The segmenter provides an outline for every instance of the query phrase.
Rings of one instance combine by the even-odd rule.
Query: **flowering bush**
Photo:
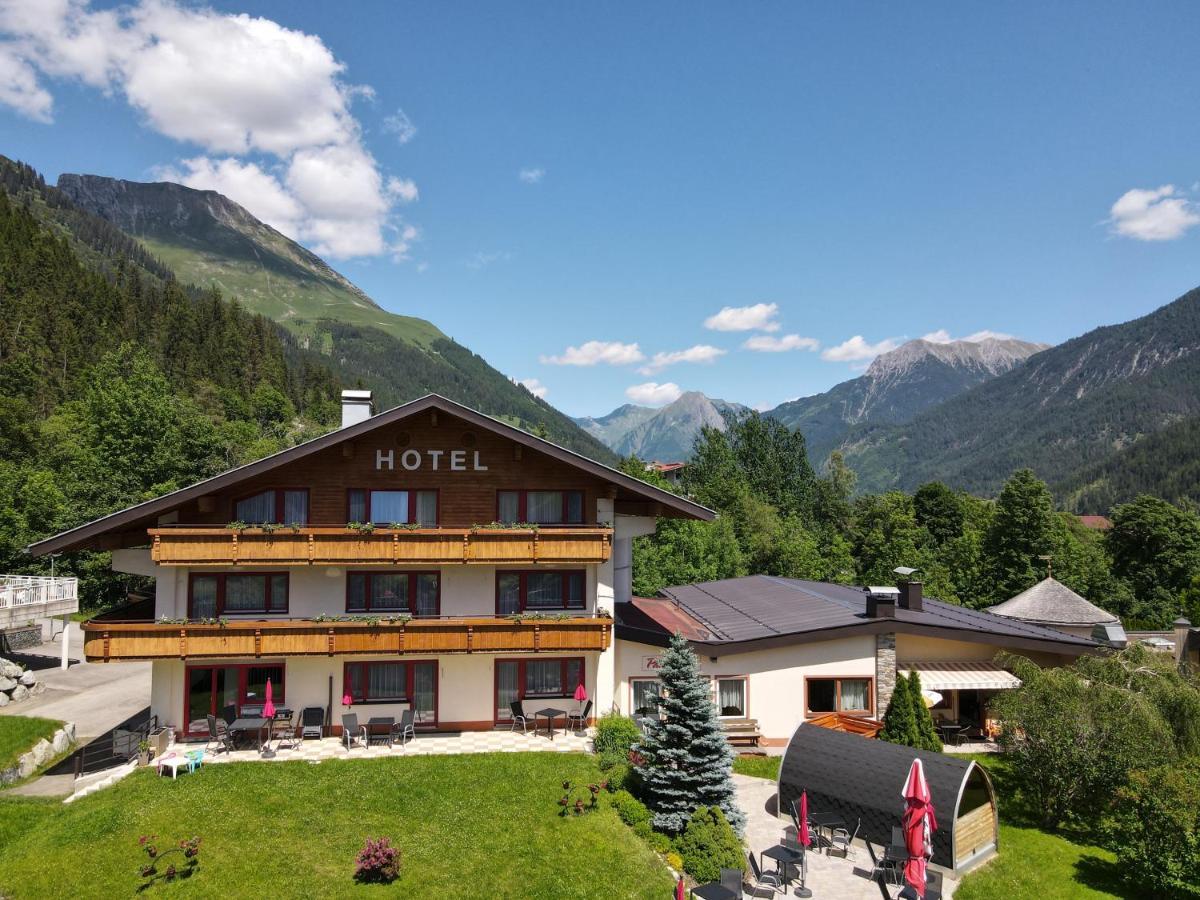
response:
[[[399,876],[401,853],[400,849],[392,846],[388,837],[373,839],[368,838],[356,857],[355,880],[364,883],[389,883]]]
[[[201,840],[198,836],[179,841],[178,845],[161,852],[155,842],[158,838],[154,835],[144,835],[139,838],[139,845],[146,855],[148,862],[140,867],[139,874],[142,880],[140,890],[144,891],[159,880],[173,881],[178,878],[186,878],[192,875],[199,863],[198,853]],[[172,856],[182,857],[178,863],[171,861]]]

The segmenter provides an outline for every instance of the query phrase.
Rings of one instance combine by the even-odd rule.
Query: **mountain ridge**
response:
[[[691,391],[684,393],[674,401],[660,408],[655,408],[626,404],[601,417],[580,417],[573,420],[620,455],[635,455],[645,460],[680,461],[689,458],[695,437],[705,425],[725,429],[725,413],[737,414],[749,409],[739,404],[708,397],[701,392]]]

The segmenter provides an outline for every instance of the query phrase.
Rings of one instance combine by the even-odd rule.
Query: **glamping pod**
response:
[[[789,811],[806,789],[810,813],[831,813],[842,817],[851,831],[861,817],[860,837],[882,846],[890,844],[893,826],[899,826],[904,807],[901,792],[914,756],[921,758],[932,796],[938,827],[933,836],[933,863],[956,872],[973,866],[993,854],[997,846],[997,809],[992,783],[984,771],[972,761],[945,754],[916,750],[840,731],[805,724],[798,727],[787,748],[781,764],[779,783],[779,809]]]

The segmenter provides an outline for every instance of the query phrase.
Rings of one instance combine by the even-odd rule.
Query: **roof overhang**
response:
[[[704,506],[652,485],[437,394],[429,394],[353,425],[335,430],[309,441],[178,490],[110,514],[30,545],[25,550],[35,556],[87,548],[108,533],[137,526],[142,523],[149,528],[158,517],[196,498],[219,491],[345,442],[363,437],[375,430],[428,410],[438,410],[508,438],[522,445],[609,482],[647,508],[645,514],[712,520],[716,514]]]

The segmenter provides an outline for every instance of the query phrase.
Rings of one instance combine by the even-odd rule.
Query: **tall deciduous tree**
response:
[[[655,828],[672,833],[681,833],[693,811],[702,806],[719,807],[731,825],[740,833],[746,818],[737,804],[732,777],[733,752],[722,729],[717,709],[711,697],[710,680],[701,673],[698,659],[682,637],[676,633],[661,659],[659,677],[663,690],[659,703],[660,721],[651,725],[648,734],[634,749],[643,757],[638,769],[641,777],[643,798],[652,811]]]
[[[993,598],[998,601],[1010,598],[1036,583],[1045,574],[1038,556],[1052,554],[1054,517],[1053,502],[1047,486],[1029,469],[1021,469],[1011,476],[1000,493],[991,522],[985,534],[983,548],[988,560],[988,572]]]
[[[1135,500],[1114,508],[1111,517],[1113,524],[1104,541],[1112,560],[1113,572],[1130,583],[1139,602],[1140,618],[1156,620],[1158,625],[1166,625],[1180,611],[1183,593],[1200,573],[1200,517],[1162,500],[1141,494]]]

